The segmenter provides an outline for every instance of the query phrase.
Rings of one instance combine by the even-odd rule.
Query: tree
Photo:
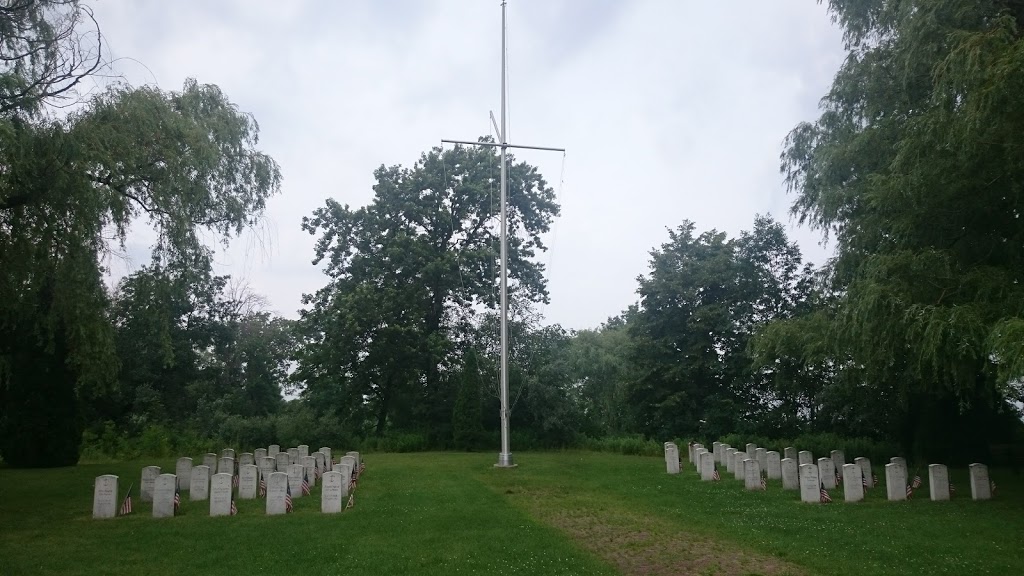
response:
[[[803,221],[835,238],[838,254],[831,271],[835,290],[842,294],[836,319],[837,335],[852,358],[865,368],[865,379],[896,384],[905,416],[904,441],[918,455],[943,458],[954,452],[984,456],[985,439],[1007,411],[1006,398],[1019,398],[1024,366],[1024,222],[1020,219],[1024,164],[1020,127],[1024,105],[1024,86],[1019,72],[1024,64],[1024,5],[1010,0],[939,0],[932,2],[830,0],[830,11],[844,29],[848,56],[823,102],[819,120],[798,125],[787,138],[781,164],[789,189],[797,195],[791,210]],[[954,439],[949,431],[959,429],[965,433]]]
[[[376,434],[384,433],[390,416],[406,425],[428,429],[449,424],[456,389],[450,375],[454,373],[454,343],[468,333],[477,310],[496,306],[495,275],[497,267],[497,161],[494,149],[458,146],[450,150],[432,149],[411,168],[381,166],[375,173],[374,202],[355,210],[331,200],[303,221],[304,230],[319,235],[314,263],[325,262],[330,284],[303,299],[310,308],[303,312],[303,343],[297,380],[303,382],[310,394],[344,403],[333,408],[354,417],[366,398],[373,404]],[[552,191],[533,167],[510,159],[508,186],[510,292],[514,297],[537,301],[547,300],[542,264],[532,261],[536,251],[545,249],[540,238],[559,211]]]
[[[472,348],[468,348],[464,354],[458,393],[455,401],[452,418],[453,441],[455,449],[464,450],[480,449],[484,436],[482,421],[481,379],[476,351]]]
[[[80,79],[95,69],[92,57],[100,49],[84,47],[78,25],[91,15],[74,2],[17,2],[0,9],[0,31],[15,33],[0,40],[0,250],[0,394],[6,399],[43,394],[21,358],[44,357],[54,364],[67,365],[63,375],[75,383],[46,400],[66,406],[65,422],[77,422],[77,396],[113,384],[116,371],[112,330],[104,315],[108,300],[102,288],[100,260],[117,242],[122,248],[132,223],[143,217],[158,233],[155,255],[166,262],[190,262],[206,253],[199,231],[211,231],[226,239],[260,219],[267,197],[279,191],[280,172],[274,160],[256,150],[258,128],[253,118],[240,112],[217,87],[188,80],[181,92],[115,85],[81,102],[81,107],[61,118],[43,114],[64,98],[71,98]],[[41,445],[38,451],[45,462],[67,464],[77,460],[77,426],[60,427],[43,413],[25,410],[5,400],[0,418],[5,458],[17,443],[35,442],[20,435],[38,425],[67,431],[66,446],[76,446],[57,458]]]

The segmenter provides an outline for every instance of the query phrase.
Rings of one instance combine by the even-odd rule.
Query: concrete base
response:
[[[512,468],[517,467],[517,464],[513,463],[513,458],[511,453],[499,453],[498,463],[495,464],[494,467],[507,468]]]

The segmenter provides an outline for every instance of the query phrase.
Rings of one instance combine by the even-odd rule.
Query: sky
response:
[[[844,57],[840,32],[823,6],[812,0],[633,0],[508,0],[509,142],[565,148],[567,153],[519,150],[515,158],[537,166],[557,194],[562,211],[545,240],[550,250],[537,256],[546,266],[551,303],[539,307],[547,322],[573,329],[593,328],[637,301],[637,277],[648,272],[650,252],[668,240],[668,231],[689,218],[700,232],[716,228],[734,237],[751,228],[756,214],[770,214],[783,223],[808,260],[820,265],[832,252],[819,233],[796,225],[778,166],[784,137],[800,122],[817,119],[819,105]],[[179,91],[187,78],[219,85],[240,110],[253,114],[260,127],[259,148],[279,162],[283,176],[282,193],[269,201],[263,225],[242,235],[216,254],[216,271],[247,282],[280,315],[297,318],[302,296],[326,285],[327,277],[312,263],[315,238],[301,230],[301,219],[332,198],[356,208],[372,201],[373,171],[381,165],[410,165],[442,139],[472,140],[491,133],[489,112],[500,107],[501,9],[499,0],[176,0],[85,0],[95,11],[115,71],[133,85],[152,84]],[[141,226],[133,230],[126,252],[110,262],[115,278],[146,265],[153,234]]]

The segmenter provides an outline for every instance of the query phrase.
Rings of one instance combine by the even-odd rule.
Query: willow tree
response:
[[[790,190],[797,195],[792,210],[799,218],[836,239],[837,257],[832,268],[833,285],[842,295],[832,337],[864,368],[866,382],[897,386],[905,415],[904,439],[924,455],[950,455],[958,427],[965,443],[980,450],[984,434],[993,434],[991,414],[1007,411],[1006,397],[1021,397],[1017,379],[1024,375],[1024,176],[1024,135],[1020,130],[1024,116],[1024,4],[1008,0],[830,0],[829,9],[844,31],[848,56],[821,104],[822,113],[816,122],[799,124],[788,136],[781,164]]]
[[[216,86],[187,81],[180,92],[115,85],[89,97],[75,96],[77,82],[94,69],[88,58],[100,51],[98,34],[92,47],[82,45],[93,37],[76,32],[83,23],[94,24],[90,14],[71,2],[17,2],[0,10],[0,64],[0,271],[0,452],[9,463],[29,465],[57,465],[77,462],[81,425],[77,411],[78,396],[115,382],[116,365],[100,261],[112,250],[123,246],[133,224],[142,220],[157,232],[156,260],[206,264],[208,252],[199,234],[212,232],[226,239],[260,219],[267,198],[279,190],[281,173],[273,159],[256,150],[258,127],[252,117],[239,111]],[[74,112],[62,115],[56,107],[71,100],[80,104]]]

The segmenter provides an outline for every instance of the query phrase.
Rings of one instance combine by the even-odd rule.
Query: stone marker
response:
[[[838,473],[840,478],[845,480],[845,476],[843,476],[844,471],[843,466],[846,465],[844,452],[840,450],[832,450],[830,454],[834,469]]]
[[[693,464],[695,469],[699,474],[700,468],[700,460],[703,454],[709,451],[703,448],[697,448],[694,453],[695,458]],[[358,468],[358,461],[356,465]]]
[[[890,459],[890,463],[897,464],[901,465],[906,471],[907,467],[907,466],[905,458],[901,457],[891,457]]]
[[[158,466],[147,466],[142,469],[140,489],[140,501],[145,502],[152,502],[154,493],[155,482],[156,478],[160,476],[162,469]]]
[[[281,472],[286,472],[288,466],[292,463],[289,454],[286,452],[280,452],[276,454],[276,471]]]
[[[204,465],[193,467],[190,482],[190,487],[189,492],[191,501],[200,501],[208,499],[210,480],[210,468]]]
[[[819,475],[819,479],[825,489],[830,490],[836,488],[836,473],[833,461],[829,458],[819,458],[818,461]]]
[[[945,501],[950,499],[949,486],[948,471],[946,466],[941,464],[930,464],[928,471],[928,477],[930,497],[931,501]]]
[[[891,464],[901,469],[902,482],[898,488],[904,493],[904,500],[905,498],[905,490],[908,483],[909,475],[905,459],[901,457],[894,457],[889,460]],[[888,477],[888,471],[886,477],[887,493],[889,484]]]
[[[325,455],[326,463],[326,470],[328,471],[332,470],[333,465],[332,458],[331,447],[322,447],[318,450]],[[677,451],[678,454],[678,448]]]
[[[820,503],[821,499],[820,485],[818,471],[818,466],[811,464],[803,464],[799,466],[800,486],[801,501],[808,503]]]
[[[722,443],[715,441],[712,445],[713,462],[721,462],[722,448]]]
[[[792,458],[786,458],[781,460],[781,471],[784,490],[797,490],[800,488],[798,468],[796,460]]]
[[[786,458],[797,460],[797,451],[795,447],[785,447],[784,450],[783,457]]]
[[[291,464],[298,463],[300,462],[299,449],[294,447],[292,448],[288,448],[287,451]]]
[[[972,463],[969,467],[970,480],[972,499],[977,500],[987,500],[991,498],[991,487],[988,469],[986,465],[979,463]]]
[[[354,457],[355,461],[355,469],[361,468],[362,462],[361,457],[359,452],[355,451],[350,451],[345,454],[350,455]],[[705,448],[701,445],[698,445],[702,448]]]
[[[873,472],[872,472],[870,459],[863,457],[856,457],[854,461],[860,469],[862,479],[866,488],[873,488],[874,486]]]
[[[179,490],[186,491],[190,489],[192,466],[192,458],[188,457],[182,457],[177,460],[175,470],[175,474],[177,478]]]
[[[301,498],[303,495],[301,489],[305,468],[300,464],[292,464],[288,466],[287,474],[288,476],[288,483],[293,499]]]
[[[232,481],[233,475],[228,473],[218,473],[213,476],[211,483],[210,498],[210,516],[226,516],[230,515],[230,508],[232,497]]]
[[[687,461],[691,463],[694,462],[694,455],[695,445],[692,443],[688,443],[688,459]]]
[[[348,463],[339,463],[334,470],[342,474],[343,478],[343,491],[347,498],[347,496],[351,488],[351,481],[352,469]]]
[[[281,472],[274,472],[268,477],[267,483],[266,514],[271,515],[286,514],[286,509],[285,499],[288,489],[288,474]],[[292,498],[296,497],[293,493]]]
[[[246,465],[254,465],[255,461],[254,454],[246,452],[239,455],[238,463],[239,467]]]
[[[93,518],[113,518],[117,516],[119,504],[118,500],[119,494],[119,477],[115,475],[102,475],[95,478],[94,485]]]
[[[755,459],[757,460],[761,470],[767,470],[767,449],[759,447],[755,449]]]
[[[310,455],[309,452],[309,445],[302,444],[297,447],[299,457],[302,458]]]
[[[261,458],[268,457],[267,449],[263,448],[259,448],[254,451],[253,455],[254,459],[254,463],[258,464]]]
[[[270,474],[277,471],[277,458],[265,457],[257,461],[257,465],[261,476],[266,481]]]
[[[744,461],[744,474],[745,488],[749,490],[762,490],[760,468],[759,462],[755,459],[748,459]]]
[[[280,451],[280,446],[277,444],[273,444],[268,447],[267,457],[275,457]]]
[[[766,454],[766,461],[767,463],[766,468],[767,478],[770,480],[782,479],[781,461],[780,454],[776,451],[768,451]]]
[[[811,464],[815,464],[812,453],[809,451],[800,451],[798,454],[798,465]]]
[[[323,453],[318,451],[310,455],[315,458],[316,465],[319,470],[321,474],[326,471],[326,458]]]
[[[227,457],[223,457],[219,459],[217,473],[225,473],[233,476],[234,472],[234,458]]]
[[[860,480],[860,469],[858,465],[854,464],[843,464],[843,476],[842,474],[845,502],[858,502],[863,500],[864,496],[864,491],[863,486]]]
[[[745,462],[753,459],[744,453],[738,453],[735,460],[734,467],[734,479],[744,481],[746,466]]]
[[[227,458],[236,459],[236,454],[234,449],[230,448],[226,448],[221,451],[220,458]]]
[[[218,461],[218,456],[213,453],[206,453],[203,457],[203,465],[208,467],[211,471],[216,470]]]
[[[306,456],[301,458],[301,463],[305,469],[306,476],[311,489],[316,486],[316,476],[315,472],[316,460],[313,456]]]
[[[340,513],[343,508],[343,499],[347,497],[347,494],[343,493],[344,483],[343,473],[339,472],[328,471],[322,476],[321,503],[321,509],[322,513]]]
[[[710,452],[705,452],[701,455],[700,466],[701,481],[713,481],[714,479],[713,475],[715,463],[714,458],[714,454]]]
[[[240,466],[238,495],[239,499],[253,499],[257,497],[259,469],[255,465],[249,464]]]
[[[153,505],[152,514],[154,518],[172,517],[175,515],[174,502],[174,497],[176,492],[177,482],[174,474],[161,474],[156,479],[154,483],[153,494]]]
[[[885,464],[885,471],[887,495],[888,500],[893,501],[899,501],[906,500],[907,475],[906,468],[898,463]]]
[[[744,452],[751,458],[755,458],[757,446],[753,443],[747,443]]]
[[[355,472],[356,461],[354,457],[347,455],[341,458],[341,464],[347,464],[350,469],[350,475]]]
[[[727,472],[733,472],[733,470],[735,459],[735,455],[738,451],[734,448],[730,447],[725,450],[723,457],[724,462],[725,466]]]
[[[680,464],[678,456],[678,449],[675,445],[670,443],[665,449],[666,467],[668,474],[676,474],[680,473]]]

